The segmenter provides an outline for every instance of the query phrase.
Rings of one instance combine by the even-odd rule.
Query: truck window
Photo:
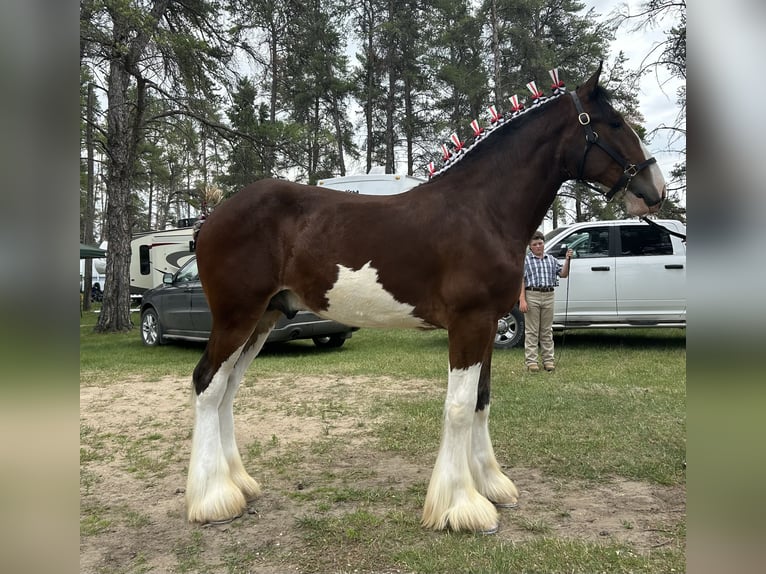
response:
[[[636,256],[669,255],[673,255],[673,248],[670,236],[668,232],[653,226],[643,225],[638,225],[634,226],[622,226],[619,228],[620,232],[620,256]]]
[[[548,249],[547,252],[557,258],[561,259],[565,257],[567,249],[571,248],[575,252],[575,257],[582,258],[588,258],[609,257],[609,227],[595,227],[593,228],[577,231],[567,236]]]
[[[150,245],[139,245],[139,267],[141,275],[146,275],[150,274],[151,270],[150,251]]]

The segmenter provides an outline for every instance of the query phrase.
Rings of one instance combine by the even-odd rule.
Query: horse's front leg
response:
[[[449,331],[449,345],[450,367],[447,394],[445,403],[442,440],[427,492],[422,519],[422,526],[438,530],[449,528],[456,531],[493,532],[498,528],[497,511],[494,505],[478,491],[472,474],[471,465],[473,439],[474,415],[483,359],[491,342],[495,328],[491,321],[477,321],[467,317],[458,325],[452,326]]]
[[[472,444],[470,462],[471,472],[478,491],[497,506],[503,508],[512,508],[517,506],[518,492],[514,484],[502,471],[496,459],[489,434],[489,427],[491,364],[491,358],[492,346],[489,351],[482,365],[472,429]]]

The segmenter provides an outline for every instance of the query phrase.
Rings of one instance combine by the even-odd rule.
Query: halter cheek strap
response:
[[[583,179],[585,165],[588,154],[595,144],[604,151],[617,163],[622,167],[623,173],[618,181],[605,196],[610,201],[617,192],[628,187],[632,179],[643,169],[656,162],[656,158],[652,157],[638,164],[630,163],[606,142],[600,140],[598,134],[591,126],[589,114],[585,112],[575,91],[571,91],[570,94],[574,102],[578,115],[578,121],[584,128],[587,145],[579,167],[577,179],[590,188],[600,192],[600,190]]]

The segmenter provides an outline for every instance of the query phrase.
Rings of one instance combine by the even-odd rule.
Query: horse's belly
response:
[[[328,301],[328,309],[318,312],[320,316],[332,319],[350,326],[374,328],[424,328],[430,325],[415,315],[413,306],[399,301],[383,287],[378,278],[377,270],[369,262],[357,271],[340,265],[337,281],[325,295]]]

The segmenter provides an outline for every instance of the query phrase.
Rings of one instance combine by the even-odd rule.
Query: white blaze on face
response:
[[[318,314],[351,326],[366,327],[386,327],[415,328],[428,326],[423,320],[415,316],[413,306],[396,300],[392,294],[385,290],[379,280],[377,270],[371,266],[371,260],[357,271],[338,264],[338,280],[326,294],[329,303],[327,310]]]
[[[643,199],[631,193],[625,193],[624,198],[626,209],[629,215],[634,216],[643,216],[655,211],[659,208],[659,203],[649,208]],[[648,175],[651,180],[651,186],[656,190],[658,194],[665,195],[666,185],[662,172],[657,163],[655,162],[643,169]],[[632,130],[634,135],[642,150],[644,156],[641,161],[647,160],[652,156],[636,132]],[[629,190],[638,185],[635,179],[630,185]]]
[[[659,190],[665,190],[666,184],[661,170],[656,161],[644,169],[648,170],[655,188]],[[653,156],[635,131],[633,130],[634,135],[635,135],[644,154],[644,161],[649,159]]]

